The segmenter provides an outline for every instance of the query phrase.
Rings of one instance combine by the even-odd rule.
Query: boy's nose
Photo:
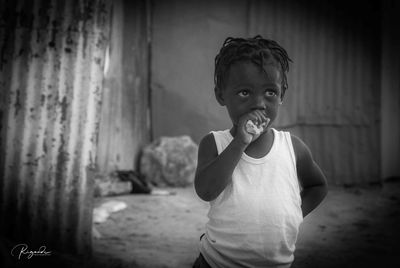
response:
[[[253,101],[252,110],[265,110],[266,108],[266,103],[264,97],[258,96],[256,96]]]

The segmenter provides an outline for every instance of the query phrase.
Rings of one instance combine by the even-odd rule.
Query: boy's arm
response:
[[[303,218],[307,215],[312,211],[320,204],[327,194],[328,191],[327,186],[327,181],[321,169],[313,159],[311,152],[306,144],[297,137],[292,134],[292,140],[294,149],[296,156],[296,161],[297,171],[298,177],[303,189],[301,193],[302,202],[302,206]]]
[[[218,154],[213,134],[210,133],[203,138],[199,145],[198,158],[198,163],[196,171],[194,184],[197,195],[204,201],[212,201],[220,194],[231,181],[231,176],[247,145],[235,138],[219,156]]]

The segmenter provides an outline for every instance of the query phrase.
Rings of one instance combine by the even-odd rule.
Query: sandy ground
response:
[[[305,219],[301,226],[293,268],[316,267],[328,268],[333,267],[400,267],[400,181],[395,181],[377,185],[353,188],[331,187],[328,195],[324,202]],[[96,206],[111,200],[123,201],[128,205],[126,209],[112,213],[106,221],[95,225],[102,237],[93,240],[94,251],[93,258],[104,267],[141,267],[145,268],[170,267],[178,268],[190,267],[199,253],[198,248],[199,237],[204,231],[204,226],[207,220],[208,203],[202,201],[196,196],[192,187],[168,189],[176,194],[167,196],[131,195],[101,198],[96,199]]]

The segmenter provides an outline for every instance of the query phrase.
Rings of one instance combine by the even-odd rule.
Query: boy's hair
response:
[[[292,62],[284,48],[282,47],[275,41],[262,38],[259,34],[253,38],[236,38],[230,37],[226,38],[219,53],[215,58],[215,64],[214,81],[216,88],[223,89],[223,77],[233,63],[239,61],[248,60],[259,66],[264,70],[263,66],[267,61],[271,59],[275,61],[280,65],[282,77],[282,97],[283,97],[288,86],[286,74],[289,70],[289,62]]]

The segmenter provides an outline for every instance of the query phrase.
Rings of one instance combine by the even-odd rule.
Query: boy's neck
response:
[[[265,156],[269,153],[271,148],[274,141],[274,134],[271,128],[268,128],[258,139],[251,143],[249,145],[246,149],[245,152],[247,155],[253,158],[261,158]]]

